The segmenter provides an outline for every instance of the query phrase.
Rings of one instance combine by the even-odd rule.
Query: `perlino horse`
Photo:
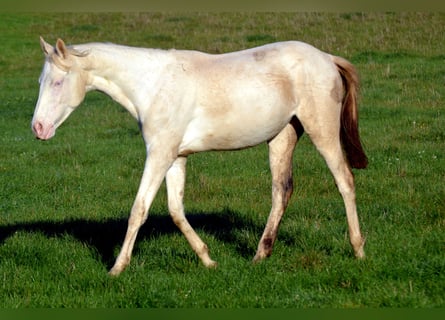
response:
[[[298,139],[305,131],[327,163],[344,201],[349,229],[350,242],[358,259],[364,257],[364,240],[361,234],[356,209],[354,180],[351,168],[366,168],[367,160],[359,138],[357,105],[358,77],[353,65],[344,59],[323,52],[307,44],[295,41],[275,43],[237,52],[215,55],[194,51],[147,49],[108,44],[92,43],[68,47],[59,38],[54,48],[41,38],[41,46],[46,57],[40,80],[40,92],[32,123],[32,129],[37,138],[44,140],[52,138],[56,130],[84,99],[86,92],[93,90],[103,91],[128,110],[139,123],[146,146],[147,157],[142,178],[130,216],[124,243],[110,274],[117,275],[128,265],[139,228],[146,221],[150,206],[164,178],[167,184],[169,213],[205,266],[212,267],[217,263],[210,258],[207,246],[195,232],[185,217],[183,205],[186,160],[188,155],[206,150],[230,150],[247,148],[264,142],[268,142],[272,183],[272,208],[254,259],[258,261],[271,254],[280,221],[293,191],[292,170],[292,154]]]

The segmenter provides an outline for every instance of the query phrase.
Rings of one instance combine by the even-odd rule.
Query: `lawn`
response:
[[[445,205],[445,98],[445,14],[441,13],[123,13],[50,13],[24,14],[0,14],[0,71],[0,308],[38,307],[224,307],[341,308],[374,307],[444,307],[445,287],[444,223]],[[347,58],[356,65],[361,77],[360,130],[370,162],[369,169],[355,171],[358,207],[362,230],[366,236],[366,260],[355,260],[349,244],[343,203],[327,168],[306,135],[299,143],[294,156],[295,191],[281,225],[274,253],[264,262],[255,265],[251,262],[270,209],[270,178],[266,144],[236,152],[212,152],[193,155],[188,159],[185,205],[188,219],[209,247],[211,256],[220,263],[214,271],[204,268],[168,215],[165,187],[161,188],[151,209],[148,221],[139,234],[130,267],[116,279],[107,275],[122,244],[129,212],[137,190],[144,163],[145,149],[137,124],[125,110],[101,93],[90,93],[82,105],[63,125],[51,141],[36,141],[29,127],[38,94],[38,79],[43,61],[39,40],[40,35],[53,44],[59,36],[68,44],[99,41],[160,48],[193,49],[216,53],[238,50],[270,42],[295,39],[310,43],[323,50]]]

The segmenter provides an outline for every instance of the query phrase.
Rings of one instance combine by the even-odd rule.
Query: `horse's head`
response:
[[[39,96],[32,121],[32,128],[34,133],[37,138],[44,140],[54,137],[55,131],[83,100],[86,93],[86,74],[79,65],[78,57],[85,56],[85,54],[66,47],[64,42],[58,38],[55,48],[40,38],[40,43],[43,51],[46,57],[42,73],[39,80],[40,86]]]

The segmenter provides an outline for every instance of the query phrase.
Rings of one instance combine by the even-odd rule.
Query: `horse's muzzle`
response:
[[[37,139],[43,140],[47,140],[52,138],[55,134],[55,130],[54,125],[48,125],[43,123],[39,121],[36,121],[32,123],[32,128],[33,132]]]

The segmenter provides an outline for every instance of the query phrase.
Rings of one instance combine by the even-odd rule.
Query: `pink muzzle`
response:
[[[47,140],[52,138],[55,134],[55,130],[54,125],[45,124],[45,123],[38,121],[34,121],[32,124],[32,129],[36,138],[43,140]]]

